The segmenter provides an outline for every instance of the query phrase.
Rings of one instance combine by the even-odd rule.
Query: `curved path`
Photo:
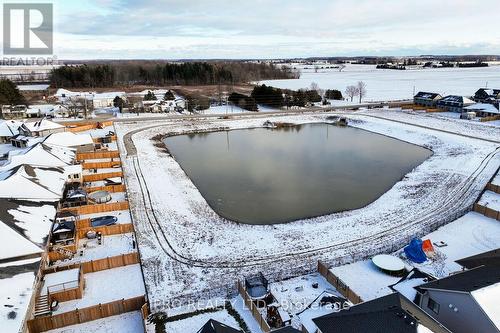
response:
[[[346,249],[358,246],[368,241],[373,242],[382,242],[395,239],[406,231],[427,226],[439,224],[442,216],[450,216],[450,212],[460,212],[470,200],[470,191],[476,180],[486,168],[491,161],[500,153],[500,147],[498,147],[484,158],[474,171],[459,185],[452,189],[443,200],[444,204],[435,209],[430,209],[422,214],[418,219],[409,221],[403,224],[399,224],[397,228],[389,229],[363,237],[357,239],[299,251],[273,254],[251,259],[245,258],[230,260],[201,260],[183,255],[173,247],[167,236],[166,232],[155,211],[149,190],[137,154],[136,148],[132,139],[133,135],[149,129],[167,125],[165,124],[158,124],[134,130],[125,134],[123,140],[126,151],[127,157],[132,160],[134,175],[138,179],[142,201],[141,205],[144,205],[148,224],[162,251],[171,258],[180,263],[190,266],[212,268],[240,268],[277,262],[287,258],[298,257],[305,258],[315,256],[333,250]],[[438,131],[438,129],[377,116],[357,113],[342,113],[348,115],[359,115],[381,119]],[[464,135],[448,131],[442,131],[447,133],[475,139],[484,140],[489,142],[500,143],[500,141],[486,139],[468,135]],[[255,115],[252,117],[269,117],[270,113]],[[180,121],[191,119],[192,118],[179,118]],[[280,112],[279,116],[291,115]]]

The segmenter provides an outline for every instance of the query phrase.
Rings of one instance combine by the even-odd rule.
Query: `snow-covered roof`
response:
[[[64,147],[75,147],[89,144],[93,144],[93,140],[90,134],[76,134],[72,132],[59,132],[51,134],[43,141],[45,144]]]
[[[47,130],[64,128],[64,126],[46,119],[42,119],[42,120],[31,122],[27,122],[23,123],[23,126],[27,129],[32,132],[35,131],[42,131]]]
[[[48,202],[57,201],[62,198],[66,180],[66,174],[63,168],[51,167],[53,168],[25,165],[20,165],[10,170],[0,173],[0,198],[10,198],[19,200],[38,201],[44,201]]]
[[[89,92],[71,91],[66,89],[60,88],[60,90],[59,88],[54,96],[61,98],[66,97],[66,98],[71,97],[85,97],[88,99],[113,99],[117,96],[122,97],[126,95],[126,93],[122,91],[110,92],[96,93],[98,92]]]
[[[7,225],[0,221],[0,244],[8,244],[8,246],[2,246],[0,253],[0,260],[25,256],[36,254],[43,252],[42,249],[14,230]]]
[[[18,128],[22,125],[22,122],[17,121],[13,120],[0,120],[0,136],[5,137],[10,137],[19,134]]]
[[[500,110],[495,107],[494,105],[486,103],[477,103],[473,104],[464,108],[465,110],[470,111],[479,111],[491,113],[500,114]]]
[[[9,170],[23,164],[47,167],[65,167],[74,163],[76,156],[75,151],[70,149],[49,145],[40,142],[29,148],[22,150],[9,152],[8,158],[8,162],[0,168],[0,172]]]
[[[491,320],[498,329],[500,329],[500,308],[498,305],[498,301],[500,298],[500,282],[471,292],[472,296]]]

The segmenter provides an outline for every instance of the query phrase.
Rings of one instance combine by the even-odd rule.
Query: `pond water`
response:
[[[432,152],[424,148],[371,132],[350,127],[340,127],[322,123],[301,125],[289,128],[275,129],[260,128],[174,136],[165,139],[165,143],[172,154],[212,208],[221,216],[233,221],[252,224],[269,224],[280,223],[342,211],[360,208],[374,201],[390,188],[406,174],[430,156]]]

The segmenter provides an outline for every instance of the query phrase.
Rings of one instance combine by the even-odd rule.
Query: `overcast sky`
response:
[[[60,59],[121,58],[266,58],[355,55],[479,54],[500,54],[500,0],[465,1],[461,0],[327,0],[312,1],[278,0],[229,1],[215,0],[144,0],[140,1],[118,0],[55,0],[54,4],[55,16],[55,32],[54,41],[55,53]]]

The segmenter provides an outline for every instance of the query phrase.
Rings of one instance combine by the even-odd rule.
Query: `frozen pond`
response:
[[[436,92],[445,95],[451,94],[469,96],[473,95],[479,88],[487,86],[493,88],[500,88],[500,66],[496,65],[480,68],[450,68],[394,70],[376,69],[374,65],[348,65],[341,71],[334,69],[318,69],[317,74],[311,65],[306,69],[296,66],[302,73],[300,79],[278,80],[270,80],[260,82],[265,84],[280,88],[297,89],[309,87],[314,81],[323,89],[338,89],[344,94],[345,88],[349,85],[354,85],[359,81],[364,81],[367,85],[367,92],[366,101],[381,101],[401,99],[409,99],[413,97],[413,92],[424,91]]]
[[[342,211],[360,208],[372,202],[389,189],[407,173],[431,155],[429,150],[391,138],[359,129],[325,124],[307,124],[290,128],[276,129],[260,128],[175,136],[164,139],[167,147],[213,209],[221,216],[234,221],[252,224],[269,224],[280,223]]]

